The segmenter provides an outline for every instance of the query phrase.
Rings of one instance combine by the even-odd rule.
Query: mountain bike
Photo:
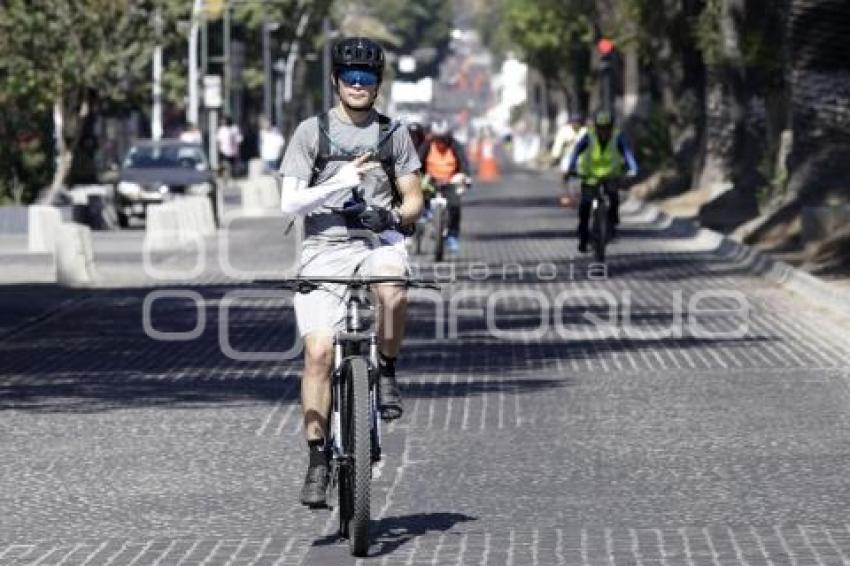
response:
[[[611,205],[609,193],[609,186],[611,186],[611,179],[601,179],[594,188],[594,196],[591,204],[590,227],[590,237],[593,248],[596,261],[601,263],[605,262],[606,247],[611,235],[611,227],[609,224],[609,210]]]
[[[429,240],[433,242],[433,255],[435,263],[443,260],[445,249],[445,244],[448,233],[448,200],[445,193],[453,185],[436,183],[427,176],[423,183],[426,188],[425,192],[431,195],[428,199],[428,205],[416,223],[414,233],[411,239],[412,252],[420,256],[423,252],[423,243]]]
[[[372,465],[381,460],[381,434],[378,404],[378,338],[364,311],[373,310],[370,289],[373,284],[392,283],[411,288],[439,288],[432,282],[400,277],[302,277],[275,281],[263,281],[300,293],[308,293],[319,288],[324,284],[341,284],[347,287],[347,299],[345,329],[334,336],[334,357],[331,390],[332,402],[326,449],[330,457],[330,480],[327,500],[330,507],[336,499],[339,509],[339,535],[348,539],[351,555],[366,556],[369,546],[369,524],[371,517],[371,479]]]
[[[431,212],[431,234],[434,244],[434,261],[438,262],[442,261],[444,256],[446,239],[448,235],[448,201],[445,193],[453,186],[449,184],[438,184],[436,187],[436,195],[430,200]]]
[[[594,256],[597,262],[604,263],[606,255],[606,247],[612,236],[612,227],[610,223],[609,213],[611,206],[611,191],[617,190],[614,184],[616,178],[610,177],[595,180],[596,184],[592,186],[593,193],[589,221],[589,230],[590,242],[594,250]],[[583,188],[588,186],[582,178]]]
[[[433,195],[429,199],[429,206],[416,223],[416,228],[412,240],[412,252],[418,255],[423,254],[423,242],[430,240],[434,243],[432,250],[435,263],[442,261],[445,255],[446,243],[449,233],[450,216],[449,211],[449,196],[452,191],[458,192],[453,198],[457,199],[462,191],[469,187],[468,183],[461,185],[453,183],[436,183],[429,179],[428,184]]]

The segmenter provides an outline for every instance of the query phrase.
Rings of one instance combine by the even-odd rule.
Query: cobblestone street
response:
[[[418,275],[445,280],[441,294],[412,292],[407,342],[399,364],[406,417],[384,429],[384,461],[374,470],[371,556],[363,564],[554,565],[850,565],[850,326],[843,314],[774,285],[756,272],[751,260],[719,237],[630,201],[623,205],[620,238],[611,245],[607,276],[575,249],[576,210],[558,207],[555,177],[519,172],[494,185],[478,185],[466,196],[461,253],[452,261],[433,266],[424,255],[413,257]],[[98,234],[94,250],[105,286],[68,292],[48,284],[0,286],[0,565],[338,565],[355,563],[337,534],[337,512],[307,510],[297,502],[306,462],[299,407],[300,360],[275,356],[295,343],[291,294],[246,284],[251,275],[283,275],[295,252],[283,244],[284,220],[270,217],[235,221],[225,237],[208,239],[195,274],[196,254],[187,252],[155,258],[160,269],[187,274],[169,282],[146,274],[135,248],[142,231]],[[181,340],[158,341],[145,334],[145,321],[159,333],[184,334]]]

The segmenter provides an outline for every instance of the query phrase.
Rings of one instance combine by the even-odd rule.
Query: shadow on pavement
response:
[[[618,231],[618,237],[620,241],[628,239],[644,240],[651,239],[684,239],[696,237],[699,228],[691,222],[678,219],[674,219],[664,226],[658,223],[623,225]],[[519,232],[478,232],[468,231],[464,233],[464,238],[470,241],[477,241],[481,242],[494,241],[549,239],[562,239],[574,245],[577,237],[575,229],[549,230],[531,230]]]
[[[196,339],[155,340],[143,330],[143,305],[150,292],[163,289],[122,289],[87,292],[86,299],[62,307],[0,340],[0,410],[82,413],[145,406],[201,408],[213,405],[247,405],[298,402],[301,353],[262,361],[241,359],[225,354],[225,345],[238,353],[285,352],[295,343],[294,313],[283,298],[231,306],[224,318],[222,305],[229,292],[257,288],[211,285],[183,288],[199,294],[204,300],[200,305],[179,296],[158,301],[150,310],[150,324],[160,332],[182,333],[196,328],[201,310],[206,318]],[[509,299],[497,309],[498,337],[487,324],[482,301],[462,305],[473,312],[458,315],[456,337],[437,330],[433,304],[410,304],[407,346],[398,364],[407,396],[463,396],[494,390],[537,390],[571,385],[563,375],[552,372],[552,365],[578,360],[590,360],[615,353],[703,348],[707,342],[690,336],[652,336],[652,332],[676,322],[670,297],[661,294],[651,299],[655,304],[632,306],[631,323],[649,335],[608,337],[596,335],[588,314],[607,319],[607,306],[570,301],[555,315],[531,301],[524,303]],[[613,257],[611,263],[615,279],[630,274],[635,279],[674,281],[700,275],[707,287],[716,286],[715,277],[735,275],[749,267],[741,258],[692,253]],[[752,332],[740,338],[710,340],[715,346],[741,348],[778,339]],[[6,294],[10,311],[44,298],[46,290],[17,288],[17,295]],[[540,326],[543,315],[551,318],[547,335],[529,336]],[[718,329],[738,320],[706,319]],[[568,340],[556,332],[558,323],[574,332]],[[460,374],[462,382],[451,386],[438,382]],[[403,379],[404,373],[435,378],[420,381]],[[529,285],[537,282],[533,276],[515,282]],[[620,310],[613,323],[624,324]],[[498,287],[507,283],[501,278],[491,282]],[[561,276],[553,283],[570,282]]]
[[[370,527],[373,543],[370,549],[369,557],[379,557],[389,555],[413,539],[433,533],[442,533],[450,530],[457,524],[476,520],[478,518],[459,513],[422,513],[395,517],[389,517],[373,522]],[[337,544],[342,540],[338,535],[334,534],[321,538],[314,542],[314,546],[323,546]]]

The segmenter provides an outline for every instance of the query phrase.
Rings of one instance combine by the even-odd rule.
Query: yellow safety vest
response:
[[[578,172],[587,184],[597,184],[601,179],[622,175],[623,161],[617,146],[619,131],[614,130],[609,141],[606,146],[602,147],[594,130],[590,129],[588,133],[589,142],[579,159]]]

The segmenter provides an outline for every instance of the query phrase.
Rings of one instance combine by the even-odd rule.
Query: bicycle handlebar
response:
[[[409,288],[426,288],[439,290],[439,285],[434,281],[422,280],[396,276],[348,277],[340,277],[329,276],[325,277],[300,277],[284,279],[262,279],[252,281],[259,284],[267,284],[301,293],[305,293],[315,290],[322,284],[330,283],[335,284],[342,284],[353,289],[360,288],[375,284],[390,283],[397,283]]]

